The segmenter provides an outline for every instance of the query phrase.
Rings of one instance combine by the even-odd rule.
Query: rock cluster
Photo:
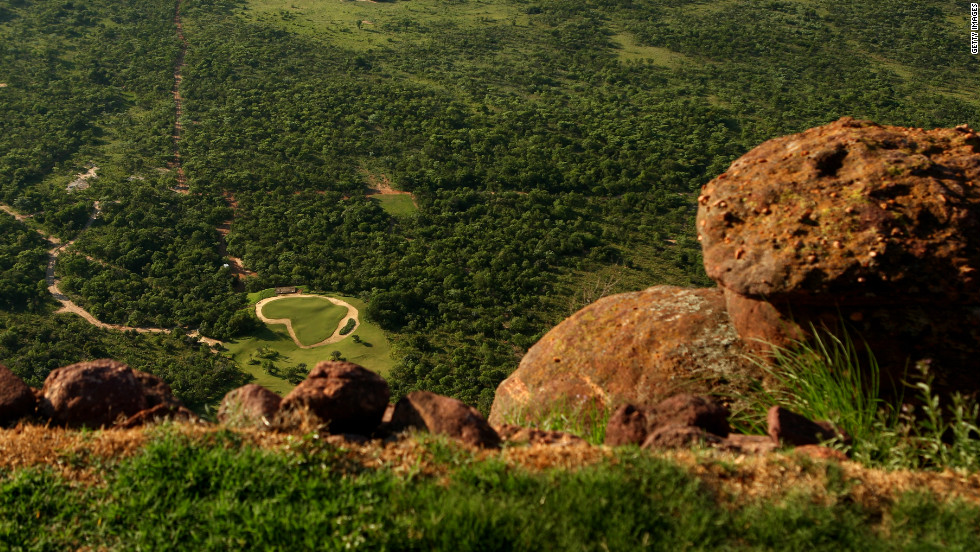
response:
[[[167,384],[156,376],[130,368],[125,364],[109,359],[75,363],[50,372],[41,390],[32,390],[7,368],[0,364],[0,425],[11,425],[22,419],[34,417],[67,427],[132,427],[160,419],[197,420],[197,416],[180,404]]]
[[[696,290],[664,286],[603,298],[561,322],[528,351],[517,370],[499,385],[489,418],[495,425],[509,420],[544,421],[557,406],[581,415],[631,404],[646,410],[672,394],[683,392],[739,397],[760,375],[745,353],[765,356],[773,345],[782,347],[810,338],[814,327],[854,340],[859,353],[867,346],[875,355],[884,377],[899,387],[908,367],[920,360],[930,360],[937,392],[980,393],[980,373],[976,363],[980,345],[980,137],[966,126],[928,131],[886,126],[845,118],[834,123],[769,141],[752,150],[702,189],[696,223],[707,273],[719,287]],[[616,431],[633,431],[626,424]]]
[[[813,326],[835,330],[845,321],[852,335],[864,340],[876,354],[883,367],[900,377],[908,363],[932,358],[939,388],[980,390],[980,371],[975,368],[980,344],[980,137],[968,127],[923,131],[843,118],[835,123],[767,141],[737,160],[727,171],[707,184],[701,192],[696,224],[703,247],[706,272],[724,291],[730,316],[740,336],[748,342],[756,338],[781,346],[807,336]]]
[[[805,447],[800,452],[822,459],[844,459],[843,454],[820,444],[835,439],[847,441],[829,422],[815,422],[782,407],[774,406],[768,412],[768,435],[762,436],[732,433],[728,423],[728,411],[711,397],[683,394],[679,394],[664,400],[650,408],[643,408],[628,404],[620,407],[611,415],[607,424],[605,444],[615,446],[634,444],[649,449],[687,448],[693,445],[701,445],[744,454],[757,454],[770,452],[780,446]]]
[[[338,361],[324,361],[317,364],[306,379],[281,400],[273,393],[253,384],[229,392],[223,400],[219,412],[219,421],[233,427],[261,427],[284,430],[320,427],[329,433],[341,435],[352,441],[362,441],[369,437],[387,437],[410,428],[420,431],[444,435],[475,447],[490,448],[500,447],[501,438],[477,410],[455,399],[421,391],[412,392],[393,405],[389,404],[390,392],[387,382],[379,375],[353,363]]]

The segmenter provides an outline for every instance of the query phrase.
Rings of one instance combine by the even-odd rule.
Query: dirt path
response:
[[[281,324],[285,325],[290,336],[298,347],[305,349],[311,349],[338,342],[352,334],[359,326],[359,314],[357,309],[350,304],[342,300],[327,296],[317,295],[301,294],[300,297],[319,297],[327,300],[336,305],[345,307],[349,310],[346,317],[340,321],[337,328],[331,336],[313,345],[303,345],[299,340],[292,326],[290,319],[272,319],[265,317],[262,313],[262,307],[268,303],[280,299],[287,299],[291,297],[297,297],[297,295],[281,296],[266,298],[257,302],[255,307],[256,315],[261,321],[271,324]],[[347,334],[341,335],[340,332],[350,320],[354,320],[355,326]]]
[[[185,65],[185,59],[188,43],[183,32],[181,16],[181,0],[176,0],[176,4],[174,21],[181,46],[174,68],[174,83],[173,93],[175,104],[175,121],[173,133],[174,147],[174,159],[171,163],[177,174],[177,186],[175,190],[179,193],[189,193],[186,176],[182,164],[180,149],[180,143],[182,132],[182,99],[180,88],[182,81],[182,70]]]
[[[158,333],[167,334],[171,333],[171,329],[150,327],[135,327],[106,323],[101,321],[85,309],[74,302],[58,288],[59,280],[55,273],[57,259],[61,252],[72,245],[77,239],[64,243],[59,238],[47,234],[36,227],[35,231],[53,246],[48,252],[49,257],[47,265],[45,279],[49,293],[62,305],[55,313],[71,313],[79,316],[91,324],[99,328],[120,331],[134,331],[140,333]],[[222,345],[222,341],[201,336],[198,330],[194,330],[187,334],[212,347]],[[101,213],[101,205],[97,200],[94,204],[94,209],[79,235],[90,227]],[[0,209],[14,217],[24,224],[31,217],[19,213],[5,204],[0,204]]]

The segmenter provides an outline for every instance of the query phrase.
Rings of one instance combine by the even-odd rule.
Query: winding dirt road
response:
[[[281,324],[285,325],[290,336],[298,347],[305,349],[311,349],[338,342],[351,335],[359,326],[359,314],[357,309],[350,304],[342,300],[331,297],[319,295],[301,294],[299,295],[279,296],[262,299],[256,303],[255,308],[256,315],[261,321],[271,324]],[[291,320],[287,318],[279,319],[274,319],[263,316],[262,307],[266,304],[276,300],[298,297],[318,297],[329,301],[336,305],[348,308],[347,315],[339,323],[333,334],[324,340],[312,345],[303,345],[298,338],[291,324]],[[350,320],[354,320],[355,326],[347,334],[341,335],[340,332]]]
[[[154,333],[171,334],[171,329],[151,327],[136,327],[105,323],[101,321],[82,307],[75,303],[58,288],[59,281],[55,271],[57,258],[61,252],[72,245],[75,240],[64,243],[57,237],[47,234],[37,227],[33,229],[53,246],[48,252],[49,257],[45,277],[49,293],[62,305],[55,313],[61,313],[65,312],[77,315],[98,328],[120,331],[134,331],[140,333]],[[0,209],[26,225],[31,216],[21,214],[5,204],[0,204]],[[79,235],[90,227],[97,218],[101,212],[101,205],[97,200],[94,204],[94,209]],[[218,340],[202,336],[195,330],[187,334],[212,347],[223,344]]]

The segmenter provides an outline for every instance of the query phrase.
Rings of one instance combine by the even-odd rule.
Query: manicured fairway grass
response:
[[[337,330],[339,323],[348,315],[348,309],[334,304],[325,298],[317,296],[298,296],[278,299],[262,306],[262,314],[271,319],[289,319],[297,337],[303,345],[313,345],[320,342],[329,337]]]
[[[394,364],[384,332],[377,326],[365,321],[363,313],[366,307],[364,302],[356,298],[338,295],[331,295],[347,302],[360,311],[360,326],[342,341],[313,349],[302,349],[296,346],[283,325],[263,325],[250,335],[225,342],[227,353],[241,369],[256,377],[254,382],[280,394],[288,393],[294,386],[281,376],[269,375],[260,364],[249,364],[249,359],[258,358],[261,349],[277,355],[271,359],[280,372],[304,362],[310,370],[321,360],[330,360],[332,351],[340,351],[343,358],[386,376]],[[248,295],[254,310],[254,303],[262,298],[275,295],[270,289]],[[354,343],[352,335],[359,335],[361,343]]]
[[[407,194],[387,194],[383,195],[372,195],[372,199],[378,201],[383,209],[391,215],[395,217],[407,217],[415,214],[417,210],[411,195]]]

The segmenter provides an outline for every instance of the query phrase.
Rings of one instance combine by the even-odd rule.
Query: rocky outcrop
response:
[[[980,137],[968,128],[924,130],[887,126],[845,118],[834,123],[765,142],[735,162],[702,190],[697,220],[707,273],[725,290],[728,311],[743,340],[759,339],[781,346],[808,335],[812,326],[835,330],[844,320],[879,356],[878,361],[894,375],[900,375],[909,360],[935,359],[938,388],[980,390],[980,373],[974,363],[980,347]]]
[[[324,361],[317,364],[307,377],[282,400],[276,422],[287,427],[295,421],[311,415],[327,426],[328,432],[337,434],[348,433],[369,435],[377,428],[388,404],[390,393],[387,382],[379,375],[352,363],[332,361]]]
[[[529,350],[514,373],[499,385],[490,413],[490,422],[497,425],[519,417],[534,423],[558,406],[587,413],[590,407],[614,409],[623,404],[650,406],[669,396],[682,391],[697,393],[734,391],[734,385],[755,369],[744,358],[744,349],[726,313],[722,291],[715,289],[688,289],[670,286],[658,286],[643,291],[606,297],[574,314],[554,328]]]
[[[180,402],[173,394],[171,387],[159,377],[148,373],[137,370],[133,370],[134,375],[141,386],[149,408],[151,408],[161,405],[175,408],[180,406]]]
[[[43,398],[40,404],[40,411],[55,423],[75,427],[83,426],[94,427],[110,426],[121,418],[127,418],[147,408],[148,404],[143,388],[133,371],[123,363],[108,359],[82,362],[56,369],[49,374],[42,389]]]
[[[19,420],[34,413],[36,405],[34,394],[31,389],[23,381],[4,365],[0,364],[0,427],[14,424]]]
[[[220,422],[231,427],[246,427],[269,428],[276,414],[279,410],[282,399],[279,395],[261,386],[254,384],[248,384],[227,393],[220,404],[217,417]]]
[[[769,410],[767,418],[768,428],[767,435],[745,435],[731,432],[726,409],[709,397],[680,394],[665,400],[653,407],[644,409],[631,405],[625,405],[612,414],[607,425],[605,442],[607,446],[639,445],[647,449],[668,449],[704,446],[744,454],[765,454],[781,447],[811,447],[800,452],[819,459],[838,459],[841,453],[818,445],[836,438],[847,442],[846,437],[837,432],[829,422],[816,422],[782,407],[774,406]]]
[[[500,437],[477,410],[455,399],[438,395],[427,391],[413,391],[395,404],[389,427],[391,431],[399,431],[409,428],[414,428],[435,434],[446,435],[469,445],[484,448],[496,448],[500,446]]]

